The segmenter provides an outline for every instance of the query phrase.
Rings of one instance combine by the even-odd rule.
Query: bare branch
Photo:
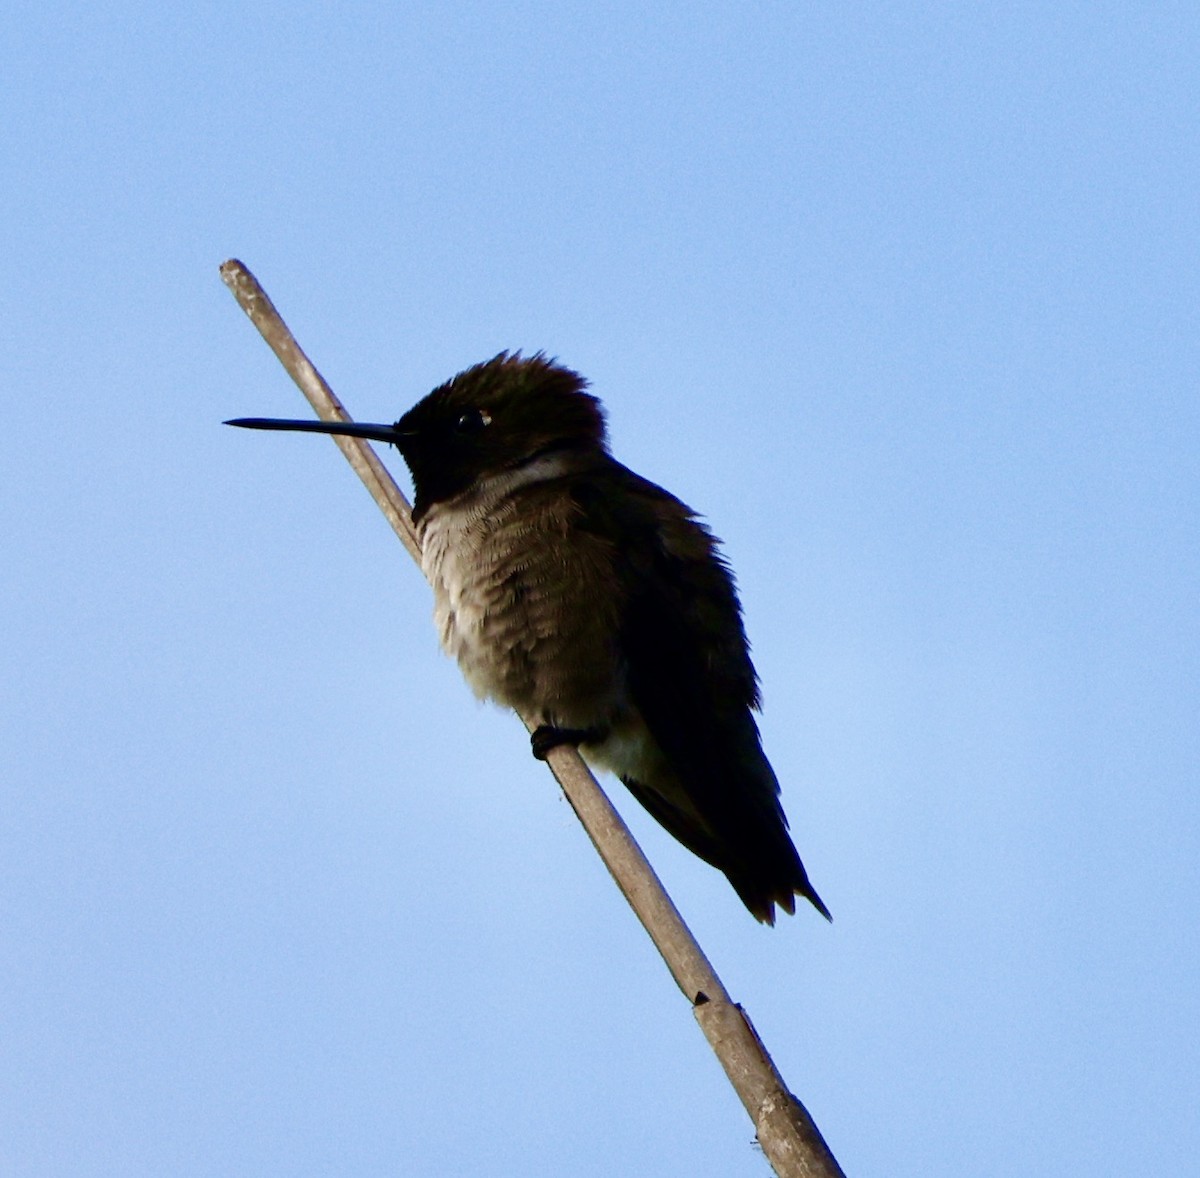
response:
[[[339,400],[300,347],[273,304],[252,273],[239,261],[231,259],[220,266],[221,278],[321,419],[326,421],[345,422],[352,420]],[[358,439],[332,437],[371,494],[410,555],[420,566],[420,547],[411,520],[410,505],[370,445]]]

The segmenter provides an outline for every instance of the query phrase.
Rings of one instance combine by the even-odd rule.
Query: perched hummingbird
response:
[[[618,463],[608,452],[603,410],[578,374],[543,356],[502,353],[439,386],[392,425],[238,418],[228,425],[353,435],[397,446],[411,471],[414,488],[413,520],[422,546],[422,566],[435,591],[435,622],[443,648],[455,657],[472,690],[540,721],[531,738],[534,755],[543,759],[558,744],[574,744],[590,764],[612,770],[653,817],[691,851],[724,873],[753,916],[772,925],[777,904],[792,914],[797,893],[830,919],[789,836],[776,777],[762,750],[754,715],[760,699],[732,575],[711,532],[677,498]]]

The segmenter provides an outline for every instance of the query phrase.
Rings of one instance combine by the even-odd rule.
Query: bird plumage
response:
[[[542,721],[531,737],[534,754],[543,757],[555,744],[573,742],[588,761],[616,773],[639,802],[680,842],[723,873],[758,920],[773,924],[777,905],[792,913],[798,894],[829,918],[794,847],[754,717],[760,700],[733,577],[712,534],[685,503],[618,463],[608,452],[603,411],[578,374],[544,357],[503,354],[460,373],[421,400],[393,425],[241,418],[229,424],[349,435],[395,444],[414,476],[413,520],[421,540],[423,568],[433,587],[438,636],[477,693]]]
[[[414,476],[416,522],[432,587],[439,638],[477,694],[541,718],[548,729],[583,734],[579,750],[592,764],[614,770],[642,805],[680,842],[723,872],[756,918],[773,924],[776,904],[792,913],[796,894],[806,897],[828,918],[788,834],[776,778],[763,752],[753,713],[760,701],[732,576],[707,528],[674,496],[622,466],[608,454],[602,412],[577,375],[543,357],[499,356],[437,388],[395,424],[396,441]]]

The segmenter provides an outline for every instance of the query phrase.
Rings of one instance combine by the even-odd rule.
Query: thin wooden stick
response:
[[[806,1110],[786,1087],[743,1009],[733,1002],[629,830],[576,751],[566,745],[552,751],[547,762],[605,864],[660,953],[677,984],[693,1006],[694,1015],[754,1123],[759,1141],[778,1178],[846,1178]],[[256,279],[238,260],[227,261],[219,268],[223,280],[322,420],[349,421],[344,408],[308,359]],[[332,437],[368,489],[407,550],[420,566],[420,549],[407,500],[365,440],[336,436]],[[537,717],[521,716],[528,730],[533,731]]]

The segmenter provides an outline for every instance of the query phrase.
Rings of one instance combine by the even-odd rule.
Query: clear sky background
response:
[[[450,374],[504,348],[543,349],[586,374],[608,407],[615,453],[705,513],[737,570],[766,702],[762,726],[799,845],[836,923],[804,910],[772,931],[755,925],[722,878],[676,846],[614,785],[614,794],[735,997],[742,1000],[851,1177],[1185,1174],[1200,1153],[1198,367],[1200,10],[1193,4],[417,3],[167,5],[116,1],[102,5],[17,4],[4,18],[0,100],[3,345],[0,790],[0,1173],[17,1176],[767,1175],[748,1122],[673,985],[512,716],[477,704],[434,642],[428,590],[331,442],[223,429],[230,415],[302,416],[305,404],[218,280],[218,263],[238,255],[255,271],[355,417],[390,420]]]

